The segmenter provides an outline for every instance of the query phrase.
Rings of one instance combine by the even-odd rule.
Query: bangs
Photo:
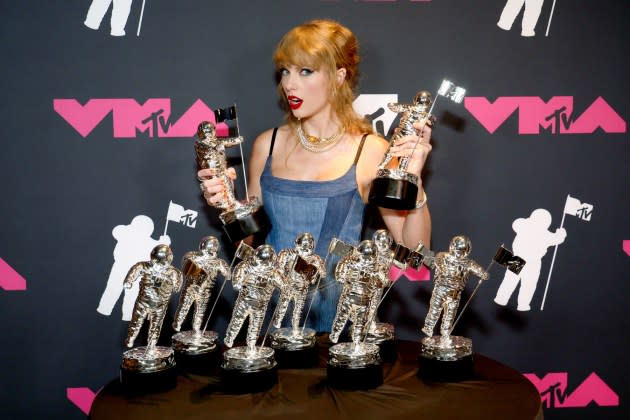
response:
[[[315,70],[320,70],[322,66],[330,68],[329,55],[325,49],[321,47],[323,43],[319,42],[317,34],[311,33],[299,33],[296,31],[291,31],[282,39],[275,52],[273,59],[278,70],[285,66],[292,65],[299,67],[306,67]]]

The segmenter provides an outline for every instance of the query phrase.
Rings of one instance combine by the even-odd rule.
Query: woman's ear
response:
[[[346,74],[346,69],[344,68],[340,68],[336,70],[336,78],[337,86],[340,86],[343,82],[345,80]]]

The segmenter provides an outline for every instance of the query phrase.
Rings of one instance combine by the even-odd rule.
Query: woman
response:
[[[318,255],[325,256],[331,239],[337,238],[354,245],[360,241],[365,206],[372,181],[388,147],[388,141],[372,133],[372,127],[352,109],[358,78],[359,53],[357,40],[349,29],[336,22],[328,20],[315,20],[294,28],[283,37],[273,56],[279,75],[278,91],[286,113],[286,123],[275,129],[269,129],[258,136],[253,144],[249,165],[249,194],[261,198],[273,225],[266,241],[278,251],[291,247],[299,234],[309,232],[316,238]],[[420,180],[416,209],[408,211],[379,209],[384,221],[394,240],[414,249],[420,241],[429,245],[431,223],[426,197]],[[328,267],[328,278],[322,279],[307,324],[318,331],[330,331],[340,289],[330,274],[333,270]],[[427,126],[423,130],[418,146],[414,148],[419,136],[407,136],[397,140],[390,152],[395,157],[410,157],[407,170],[419,176],[431,149],[430,138],[431,129]],[[200,170],[198,174],[205,199],[212,206],[219,202],[225,185],[218,179],[205,179],[213,175],[211,170]],[[235,179],[235,171],[231,169],[231,177]]]

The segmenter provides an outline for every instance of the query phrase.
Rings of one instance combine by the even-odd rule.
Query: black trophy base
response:
[[[204,353],[197,354],[175,351],[175,357],[177,369],[181,373],[186,373],[210,376],[218,373],[221,355],[219,349],[217,348]]]
[[[418,189],[417,185],[407,180],[379,177],[374,179],[371,186],[368,199],[370,203],[384,208],[400,210],[411,210],[415,208],[417,199]]]
[[[120,369],[120,381],[123,392],[130,395],[137,395],[159,393],[168,391],[176,387],[177,381],[177,370],[176,365],[165,369],[152,372],[142,372],[135,370],[130,370],[123,368]]]
[[[252,235],[260,232],[264,232],[268,231],[271,223],[262,206],[258,210],[252,213],[244,215],[230,222],[223,225],[223,229],[231,242],[235,243]]]
[[[361,367],[334,366],[329,363],[327,365],[327,382],[330,387],[345,390],[364,390],[376,388],[383,384],[383,372],[381,363],[371,364]]]
[[[441,360],[420,355],[418,361],[419,366],[418,371],[418,377],[423,380],[430,382],[456,382],[475,379],[473,355],[472,354],[456,360]]]
[[[305,369],[314,367],[318,365],[319,350],[317,345],[305,348],[294,350],[287,350],[275,348],[275,358],[278,364],[278,368],[285,369]]]
[[[253,372],[249,372],[233,369],[227,369],[221,368],[221,382],[224,392],[232,394],[242,394],[262,392],[266,391],[272,388],[278,382],[277,373],[277,366]]]

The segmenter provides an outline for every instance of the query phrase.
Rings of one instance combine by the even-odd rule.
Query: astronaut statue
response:
[[[134,306],[132,317],[128,329],[125,345],[129,348],[133,347],[134,342],[137,337],[144,322],[148,317],[149,323],[147,346],[149,353],[155,349],[169,301],[172,294],[178,292],[182,284],[182,273],[176,268],[171,265],[173,257],[172,251],[168,245],[159,244],[151,252],[150,261],[136,263],[129,271],[124,282],[124,287],[131,288],[135,281],[140,281],[140,291]]]
[[[431,106],[432,101],[432,97],[430,93],[426,91],[420,91],[414,96],[412,104],[394,103],[388,103],[388,108],[393,112],[398,113],[402,113],[398,127],[394,131],[390,139],[390,149],[394,144],[397,139],[410,135],[416,135],[417,131],[413,126],[414,123],[420,121],[424,118],[429,117],[427,124],[431,126],[434,120],[434,116],[429,116],[428,112]],[[383,159],[377,168],[381,169],[385,169],[392,159],[392,155],[388,149]],[[398,167],[403,170],[407,168],[409,157],[400,157]]]
[[[373,343],[366,343],[365,340],[370,304],[382,280],[378,267],[377,247],[372,240],[364,240],[355,249],[340,260],[335,269],[335,277],[343,286],[329,338],[335,344],[348,321],[352,321],[351,336],[351,342],[336,344],[329,349],[329,357],[327,373],[331,384],[343,388],[368,388],[380,385],[382,381],[382,369],[378,345]]]
[[[367,316],[367,342],[381,343],[385,340],[390,340],[394,339],[394,329],[393,324],[378,322],[377,311],[386,287],[391,284],[389,273],[392,266],[395,263],[399,265],[394,259],[394,254],[392,250],[393,239],[390,234],[386,229],[380,229],[373,233],[372,240],[376,246],[378,279],[374,293],[369,304]]]
[[[213,177],[221,178],[225,187],[222,199],[213,205],[223,211],[219,216],[224,226],[226,233],[231,240],[235,242],[268,227],[269,222],[260,202],[257,197],[250,197],[245,201],[238,201],[235,196],[233,183],[227,174],[226,148],[238,145],[243,142],[243,137],[217,137],[215,125],[211,122],[205,121],[199,125],[197,134],[199,139],[194,144],[198,168],[203,169],[213,169]]]
[[[227,161],[225,149],[242,143],[243,137],[217,137],[216,132],[216,127],[212,122],[204,121],[198,127],[198,136],[199,140],[195,142],[195,149],[197,161],[199,168],[214,170],[214,177],[221,178],[225,186],[223,197],[220,201],[215,204],[217,208],[228,211],[233,211],[241,207],[241,203],[236,199],[234,192],[233,183],[227,174]]]
[[[468,338],[457,336],[451,336],[454,320],[459,304],[462,292],[470,275],[474,275],[484,282],[489,276],[487,271],[477,263],[468,257],[471,251],[471,242],[468,237],[460,235],[452,238],[447,252],[441,252],[436,255],[434,263],[435,268],[434,285],[429,308],[422,330],[427,336],[421,341],[421,349],[420,362],[422,371],[422,360],[426,360],[425,366],[430,367],[430,370],[445,373],[450,370],[442,362],[464,362],[465,369],[469,374],[472,369],[472,341]],[[440,327],[440,336],[433,336],[433,332],[442,311],[442,321]],[[452,366],[456,366],[456,363],[446,363]]]
[[[326,272],[323,259],[318,255],[314,253],[315,243],[313,236],[309,233],[302,233],[295,239],[295,248],[282,250],[278,256],[278,263],[279,269],[284,275],[285,283],[281,289],[277,312],[272,321],[274,327],[279,328],[286,314],[290,302],[293,301],[293,310],[291,318],[291,326],[294,331],[300,329],[301,325],[300,321],[310,286],[316,284],[318,279],[325,278]],[[300,258],[307,263],[311,270],[307,270],[299,271],[298,264]]]
[[[121,380],[125,385],[125,382],[134,382],[135,373],[154,373],[167,370],[172,371],[175,365],[173,351],[170,347],[157,346],[158,339],[172,293],[178,292],[182,284],[182,273],[176,268],[171,265],[173,255],[169,245],[159,244],[152,249],[149,261],[139,262],[132,266],[127,275],[124,282],[124,287],[130,288],[136,280],[140,282],[139,293],[135,303],[125,342],[126,347],[133,349],[124,352],[121,370]],[[148,319],[149,321],[147,346],[132,348],[143,324]],[[173,383],[171,374],[169,382]]]
[[[218,239],[213,236],[207,236],[202,239],[199,246],[199,250],[186,253],[182,259],[182,269],[185,280],[184,290],[181,294],[173,323],[173,329],[178,332],[172,337],[173,345],[176,351],[188,355],[206,353],[215,349],[218,336],[216,332],[202,330],[202,324],[212,289],[219,273],[228,281],[230,278],[230,268],[227,262],[218,257],[219,245]],[[182,326],[193,304],[195,305],[194,314],[192,318],[192,331],[179,332]]]

